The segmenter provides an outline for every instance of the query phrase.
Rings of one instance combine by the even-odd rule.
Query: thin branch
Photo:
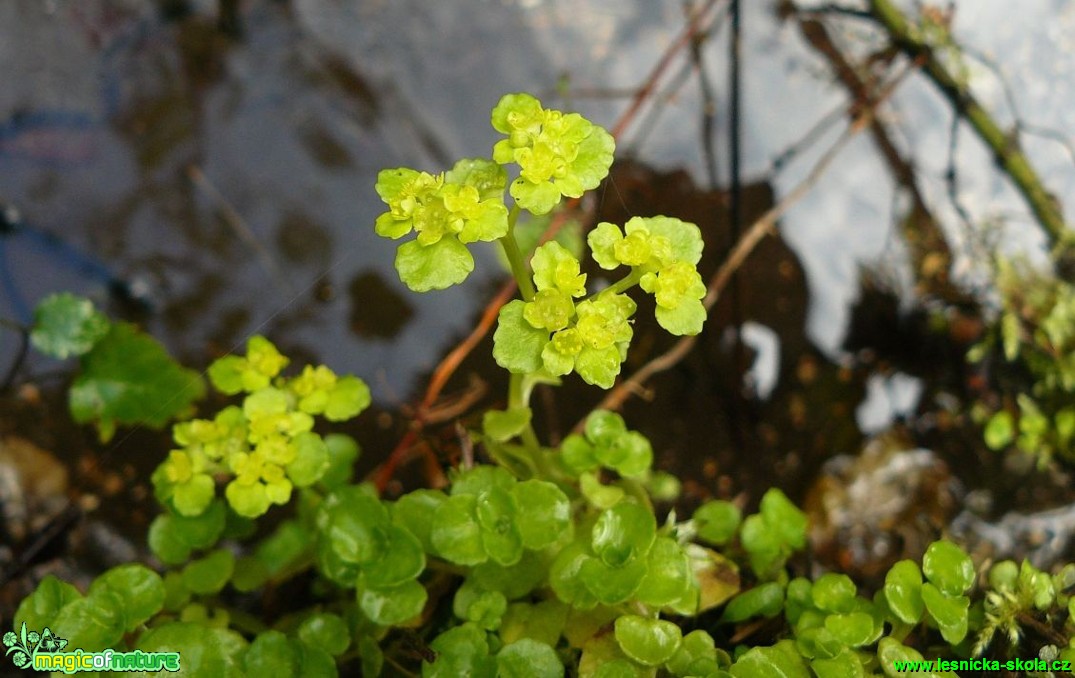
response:
[[[921,60],[923,72],[945,96],[957,112],[968,121],[979,137],[992,151],[998,164],[1010,178],[1026,202],[1053,247],[1065,247],[1069,239],[1060,203],[1044,186],[1036,171],[1018,144],[1018,140],[1005,133],[990,114],[977,100],[966,85],[958,80],[934,53],[933,47],[923,39],[921,32],[890,0],[870,0],[870,9],[877,21],[885,28],[894,44],[914,61]]]

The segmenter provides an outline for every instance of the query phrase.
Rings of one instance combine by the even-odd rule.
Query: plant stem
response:
[[[588,297],[589,301],[606,294],[617,294],[623,292],[632,287],[639,282],[644,274],[644,271],[638,267],[633,267],[632,272],[604,289]]]
[[[548,461],[532,426],[529,422],[520,434],[525,447],[529,453],[532,465],[538,477],[543,478],[550,478],[552,474]],[[524,374],[511,373],[509,383],[509,409],[529,408],[528,398],[524,391]]]
[[[517,205],[512,207],[508,219],[509,225],[508,232],[500,239],[500,243],[509,262],[512,273],[517,283],[524,301],[531,301],[536,293],[521,252],[514,235],[514,229],[520,210]]]

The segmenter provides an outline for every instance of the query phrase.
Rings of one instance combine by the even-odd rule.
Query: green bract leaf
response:
[[[564,674],[564,668],[554,649],[548,645],[531,639],[524,638],[505,646],[496,656],[498,675],[503,678],[561,678]]]
[[[863,612],[852,612],[844,614],[832,614],[827,616],[825,620],[825,627],[838,641],[847,646],[858,647],[871,643],[874,639],[874,620],[870,614]]]
[[[548,331],[535,328],[523,318],[526,303],[520,300],[515,300],[507,304],[500,310],[497,329],[494,334],[494,345],[493,354],[497,364],[513,373],[523,374],[537,372],[542,366],[542,349],[549,339]]]
[[[415,292],[423,292],[442,289],[463,282],[473,269],[474,263],[473,257],[467,249],[457,238],[446,237],[428,245],[423,245],[416,240],[405,243],[398,248],[395,266],[402,282]]]
[[[384,589],[374,589],[364,588],[358,590],[358,604],[363,613],[374,623],[384,626],[398,625],[419,615],[424,607],[428,596],[426,589],[414,579],[397,586]]]
[[[495,199],[500,200],[507,183],[507,173],[500,165],[486,158],[466,158],[458,161],[445,175],[445,181],[452,184],[471,186],[477,189],[481,200]]]
[[[741,510],[734,504],[721,500],[708,501],[698,508],[693,515],[692,520],[699,536],[703,540],[718,545],[722,545],[733,539],[741,521]]]
[[[532,552],[524,552],[522,557],[515,565],[503,566],[491,560],[473,567],[472,574],[484,589],[501,591],[508,600],[522,598],[544,581],[549,569],[548,563],[539,555]]]
[[[199,375],[176,364],[158,342],[126,323],[116,323],[83,359],[83,369],[70,388],[70,409],[75,420],[81,423],[95,420],[103,441],[112,437],[116,424],[140,424],[158,428],[188,409],[193,402],[204,395],[204,385]]]
[[[570,252],[556,241],[549,241],[538,247],[531,260],[531,264],[535,286],[539,291],[554,290],[571,297],[585,296],[585,274],[580,274],[580,263]]]
[[[516,523],[524,546],[529,549],[542,549],[561,539],[570,539],[572,526],[569,499],[559,488],[549,482],[537,480],[529,480],[518,483],[512,490],[516,505],[523,508],[516,517]]]
[[[34,323],[30,336],[30,341],[36,349],[55,358],[64,359],[70,356],[80,356],[90,351],[96,343],[108,333],[110,324],[108,318],[96,309],[90,300],[67,293],[49,295],[36,306],[34,313]]]
[[[296,487],[306,487],[320,480],[330,466],[329,450],[325,442],[318,434],[310,432],[303,432],[294,437],[292,443],[295,450],[295,458],[286,468],[287,475]]]
[[[666,238],[670,245],[672,260],[694,265],[700,261],[703,248],[703,242],[700,229],[696,225],[674,218],[662,216],[654,217],[635,217],[628,221],[624,228],[628,235],[641,225],[653,236]]]
[[[680,646],[682,635],[679,627],[672,623],[664,620],[650,619],[635,615],[626,615],[617,619],[614,625],[615,638],[623,652],[632,659],[648,666],[658,666],[671,659]]]
[[[601,222],[587,235],[587,242],[591,250],[591,255],[601,268],[608,270],[614,269],[621,265],[615,254],[614,248],[617,243],[623,240],[623,235],[618,226],[608,222]]]
[[[923,557],[923,571],[930,582],[943,592],[951,596],[959,596],[971,587],[975,577],[975,573],[972,560],[961,548],[950,542],[944,540],[931,543]]]

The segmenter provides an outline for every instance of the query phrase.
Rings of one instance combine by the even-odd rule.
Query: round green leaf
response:
[[[922,597],[926,608],[935,621],[945,640],[954,645],[959,643],[965,638],[968,628],[968,619],[969,599],[964,596],[949,596],[931,583],[925,583],[922,588]]]
[[[467,494],[448,497],[437,509],[434,515],[430,535],[431,543],[438,554],[447,560],[460,565],[475,565],[489,559],[483,543],[481,526],[476,518],[476,496]]]
[[[975,572],[972,560],[960,547],[948,541],[942,540],[931,543],[923,557],[923,571],[930,582],[943,592],[951,596],[959,596],[969,589],[975,579]]]
[[[87,595],[92,598],[96,593],[106,590],[116,596],[121,602],[123,615],[126,621],[126,630],[131,632],[162,609],[165,593],[163,581],[159,575],[143,565],[131,563],[112,568],[97,578],[89,588]]]
[[[740,509],[733,503],[721,500],[715,500],[704,503],[694,513],[692,519],[699,538],[712,544],[723,545],[733,538],[740,524],[742,518]]]
[[[691,632],[684,636],[681,645],[675,654],[666,664],[666,668],[676,676],[699,675],[707,675],[691,671],[691,666],[702,660],[711,660],[715,661],[717,657],[714,639],[705,631],[700,629]]]
[[[383,589],[395,586],[418,577],[425,568],[425,555],[421,544],[418,539],[405,528],[393,524],[383,528],[382,550],[376,558],[362,566],[362,571],[365,585],[372,588]]]
[[[297,632],[298,638],[308,646],[318,648],[333,656],[337,656],[343,653],[350,645],[350,632],[345,622],[338,615],[327,613],[316,613],[304,620],[300,625]]]
[[[209,627],[201,623],[185,622],[172,622],[150,629],[136,641],[137,648],[144,652],[179,652],[182,672],[186,675],[199,676],[219,676],[229,678],[241,677],[241,656],[248,645],[241,635],[229,629]]]
[[[542,366],[542,350],[549,341],[549,331],[535,328],[524,318],[525,301],[515,300],[505,305],[499,312],[497,329],[494,334],[493,356],[499,366],[514,373],[524,374],[537,372]]]
[[[515,523],[516,513],[516,504],[511,493],[500,487],[492,487],[477,496],[475,511],[478,521],[481,526],[482,546],[491,559],[503,565],[512,565],[520,560],[523,550],[523,543]]]
[[[496,656],[499,677],[506,678],[562,678],[564,674],[564,668],[555,650],[548,645],[528,638],[524,638],[505,646]]]
[[[528,480],[516,484],[511,491],[516,505],[524,508],[516,515],[516,523],[524,546],[529,549],[541,549],[554,543],[562,538],[570,539],[572,526],[569,500],[563,492],[552,483],[539,480]]]
[[[681,599],[689,590],[693,582],[689,559],[681,546],[673,539],[666,537],[657,537],[647,556],[647,571],[637,591],[636,598],[644,604],[661,607],[671,604]]]
[[[727,671],[736,678],[757,678],[761,676],[780,676],[780,678],[811,678],[811,671],[807,666],[792,640],[781,640],[776,645],[769,647],[757,647],[746,652]]]
[[[682,638],[680,628],[671,622],[657,619],[651,619],[635,615],[626,615],[618,618],[614,624],[614,634],[617,642],[624,653],[632,659],[648,666],[658,666],[669,660],[679,648]]]
[[[243,663],[248,675],[266,675],[281,676],[285,678],[297,678],[301,675],[299,660],[291,641],[282,632],[275,630],[270,630],[258,634],[243,657]]]
[[[879,640],[877,654],[881,668],[889,678],[902,678],[906,673],[897,671],[895,669],[897,662],[921,662],[925,659],[917,650],[903,645],[898,641],[890,637],[886,637]]]
[[[424,607],[428,596],[426,589],[414,579],[394,587],[381,589],[360,588],[357,594],[359,607],[370,620],[379,625],[391,626],[403,623],[419,615]]]
[[[90,300],[68,293],[59,293],[48,296],[37,305],[34,312],[34,323],[30,335],[30,341],[37,350],[56,358],[63,359],[88,353],[98,341],[108,333],[110,323],[107,317],[96,309]]]
[[[814,603],[819,609],[829,612],[849,612],[854,608],[857,592],[857,588],[853,581],[847,575],[835,573],[826,573],[814,582],[811,595]]]
[[[637,504],[622,502],[602,512],[593,528],[592,535],[592,546],[595,554],[608,565],[613,567],[622,565],[635,558],[646,555],[656,536],[656,519],[651,511]]]
[[[757,616],[772,617],[778,614],[783,609],[784,597],[784,589],[779,583],[769,582],[755,587],[740,594],[730,601],[721,618],[723,622],[736,623]]]
[[[812,660],[810,665],[818,678],[866,678],[867,674],[858,655],[852,650],[846,649],[833,658],[820,658]]]
[[[586,587],[600,603],[614,605],[628,601],[639,589],[648,570],[646,559],[636,558],[620,566],[613,567],[596,558],[589,558],[582,563],[578,575]]]
[[[405,528],[418,538],[424,549],[427,553],[434,553],[431,538],[433,517],[437,509],[447,498],[444,493],[436,490],[420,489],[403,496],[392,505],[392,518],[395,523]]]
[[[561,601],[580,609],[587,609],[596,606],[597,600],[583,581],[581,573],[585,564],[594,559],[581,544],[573,543],[562,549],[551,566],[549,572],[549,582],[553,590]]]
[[[921,593],[922,585],[922,575],[916,562],[909,560],[904,560],[895,564],[886,575],[883,592],[889,607],[900,620],[908,624],[916,624],[921,620],[924,609]]]
[[[492,631],[499,627],[503,616],[507,610],[508,605],[506,597],[499,591],[486,590],[479,585],[474,583],[473,579],[467,579],[457,591],[453,601],[453,613],[459,618],[465,621],[471,622],[484,629]]]
[[[859,647],[873,642],[874,620],[872,616],[864,612],[852,612],[844,614],[831,614],[825,618],[825,628],[838,640],[846,646]]]
[[[229,580],[234,572],[235,558],[231,551],[224,549],[217,549],[203,558],[192,562],[185,566],[182,573],[184,585],[192,592],[202,595],[210,595],[219,592]]]
[[[474,267],[474,260],[467,248],[455,236],[447,235],[436,242],[428,245],[423,245],[416,240],[404,243],[398,248],[395,265],[401,281],[413,291],[420,292],[443,289],[464,281]]]

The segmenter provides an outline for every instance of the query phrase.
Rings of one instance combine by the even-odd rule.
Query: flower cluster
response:
[[[510,193],[519,206],[535,214],[545,214],[558,204],[562,196],[578,198],[586,191],[596,188],[607,174],[613,158],[615,144],[612,136],[577,113],[565,114],[559,111],[543,109],[539,101],[529,94],[508,94],[503,97],[492,112],[491,123],[496,130],[509,136],[493,145],[493,159],[500,164],[515,163],[520,167],[520,176],[511,184]]]
[[[551,241],[538,248],[532,259],[536,294],[531,302],[513,301],[502,309],[494,342],[494,355],[500,365],[514,372],[525,373],[541,370],[553,376],[561,376],[575,371],[588,383],[610,389],[619,372],[633,333],[629,320],[637,307],[625,294],[605,293],[575,303],[575,298],[585,296],[585,275],[581,274],[578,260],[557,242]]]
[[[337,377],[329,368],[307,366],[299,376],[288,379],[278,375],[288,361],[267,339],[256,335],[248,341],[246,357],[228,356],[216,361],[208,371],[215,389],[229,395],[246,392],[242,406],[225,407],[212,420],[196,419],[174,425],[172,434],[177,446],[152,475],[158,498],[184,516],[201,516],[215,497],[217,476],[231,477],[224,494],[232,508],[241,515],[254,518],[265,513],[272,504],[284,504],[289,500],[293,487],[306,487],[318,481],[329,467],[329,452],[321,436],[313,431],[316,415],[332,421],[344,421],[357,415],[371,403],[367,385],[354,376]]]
[[[621,265],[629,266],[641,273],[639,282],[642,289],[655,295],[656,304],[655,316],[660,325],[674,335],[694,335],[700,332],[707,313],[701,301],[707,292],[696,267],[701,255],[703,243],[698,226],[674,218],[660,216],[648,218],[636,217],[629,220],[622,231],[618,226],[607,222],[600,223],[587,237],[595,261],[604,269],[611,270]]]
[[[507,180],[505,171],[492,161],[484,159],[465,159],[458,162],[450,172],[435,175],[407,168],[384,170],[379,173],[375,189],[390,209],[375,220],[376,233],[396,240],[415,230],[417,238],[404,244],[398,248],[395,264],[401,279],[412,290],[420,292],[444,288],[462,282],[473,269],[474,261],[465,244],[480,241],[494,241],[508,233],[508,214],[502,196]]]

